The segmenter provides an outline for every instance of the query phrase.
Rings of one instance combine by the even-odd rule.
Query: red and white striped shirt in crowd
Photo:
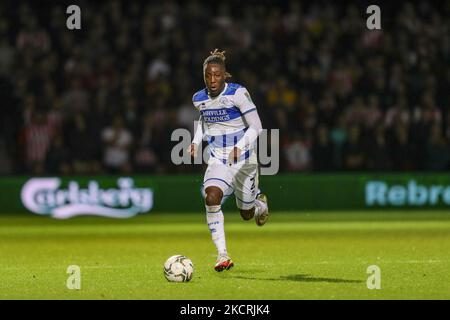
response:
[[[44,162],[51,142],[51,136],[52,130],[48,124],[42,124],[30,123],[25,129],[24,135],[25,141],[26,162],[29,164],[37,162]]]

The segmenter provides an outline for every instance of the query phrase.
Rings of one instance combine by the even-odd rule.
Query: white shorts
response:
[[[226,164],[219,160],[215,161],[210,159],[203,181],[203,195],[206,188],[212,186],[218,187],[223,191],[224,199],[234,193],[236,200],[236,204],[239,209],[248,210],[254,207],[255,199],[259,191],[258,186],[258,164],[245,162],[230,165]]]

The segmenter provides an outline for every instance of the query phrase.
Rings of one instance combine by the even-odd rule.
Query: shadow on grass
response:
[[[293,275],[281,276],[278,278],[263,278],[259,277],[239,276],[233,276],[230,278],[249,280],[253,280],[276,281],[287,281],[308,282],[316,282],[339,283],[361,283],[365,281],[359,280],[351,280],[335,278],[314,277],[310,275],[295,274]]]

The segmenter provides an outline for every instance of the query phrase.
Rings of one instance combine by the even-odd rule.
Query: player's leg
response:
[[[259,193],[258,184],[259,184],[258,177],[258,169],[256,164],[244,164],[236,175],[234,184],[235,190],[236,204],[240,211],[241,217],[245,220],[249,220],[254,217],[257,225],[262,226],[267,222],[269,213],[268,211],[267,198],[264,194]]]
[[[223,196],[223,191],[219,187],[211,185],[205,188],[205,199],[206,217],[209,229],[211,233],[212,239],[217,249],[219,255],[226,255],[227,253],[225,237],[224,228],[224,218],[223,213],[221,209],[221,204]]]
[[[269,217],[269,212],[267,196],[265,194],[259,193],[255,201],[255,212],[255,221],[258,226],[263,226],[267,221]]]
[[[217,249],[218,257],[215,267],[216,272],[230,269],[234,265],[227,252],[224,228],[224,216],[221,207],[223,197],[232,194],[231,178],[226,175],[226,166],[220,165],[209,165],[205,174],[204,185],[203,183],[205,200],[206,218],[212,239]]]

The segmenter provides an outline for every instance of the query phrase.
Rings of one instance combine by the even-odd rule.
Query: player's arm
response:
[[[241,88],[235,102],[240,109],[243,116],[248,126],[246,133],[244,135],[237,143],[230,154],[229,159],[231,161],[236,162],[240,156],[243,150],[254,143],[257,139],[259,135],[262,131],[262,124],[255,105],[251,99],[249,93],[245,88]]]
[[[237,143],[230,154],[229,159],[231,161],[236,162],[242,153],[242,149],[243,150],[254,143],[257,139],[259,135],[262,131],[262,124],[258,114],[256,110],[245,114],[244,117],[248,125],[248,129],[244,135]]]
[[[201,115],[197,123],[197,127],[195,131],[194,137],[192,141],[192,142],[188,148],[187,152],[193,157],[196,155],[198,148],[198,147],[201,143],[203,138],[203,131],[202,118]]]

